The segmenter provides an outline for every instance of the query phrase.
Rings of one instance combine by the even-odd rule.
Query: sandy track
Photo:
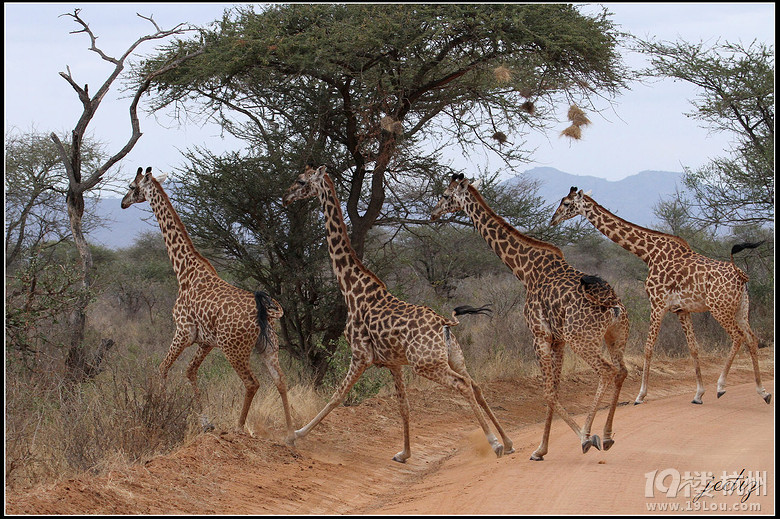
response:
[[[722,399],[699,406],[691,404],[689,395],[669,397],[637,406],[629,405],[621,407],[615,445],[610,451],[581,453],[575,435],[561,420],[555,420],[551,433],[550,451],[543,462],[526,461],[541,438],[542,424],[511,431],[518,452],[505,458],[487,461],[475,455],[474,449],[463,448],[436,473],[422,482],[405,489],[397,500],[362,510],[369,513],[396,514],[640,514],[649,512],[648,506],[678,506],[680,511],[736,511],[758,504],[760,509],[746,510],[752,513],[774,514],[774,409],[759,400],[753,383],[730,388]],[[654,498],[646,498],[647,473],[672,468],[681,473],[712,473],[718,482],[724,473],[737,474],[743,470],[768,474],[766,485],[740,503],[748,487],[743,485],[742,495],[716,492],[710,497],[693,498],[706,488],[702,480],[696,480],[687,499],[683,489],[675,500],[652,485]],[[672,472],[659,486],[664,489],[670,486],[674,476]],[[773,381],[765,386],[772,393]]]
[[[615,444],[611,451],[582,453],[574,433],[557,417],[553,423],[549,452],[542,463],[528,460],[540,440],[544,411],[539,376],[483,384],[484,394],[515,443],[516,453],[496,459],[465,402],[453,393],[425,385],[411,389],[412,458],[404,465],[389,460],[402,447],[397,403],[392,396],[373,398],[358,406],[337,408],[292,451],[282,444],[283,431],[271,431],[271,438],[256,438],[229,430],[200,435],[171,454],[155,457],[142,464],[120,467],[100,476],[85,475],[26,490],[6,489],[6,514],[556,514],[579,513],[646,514],[648,504],[683,506],[682,511],[739,504],[739,496],[717,494],[694,503],[683,495],[674,499],[656,490],[654,498],[645,498],[646,472],[675,469],[683,473],[711,472],[719,481],[723,472],[766,471],[764,486],[743,504],[761,506],[747,513],[774,513],[774,402],[767,406],[755,392],[749,360],[740,355],[730,375],[726,396],[716,400],[714,385],[722,360],[717,357],[702,361],[707,390],[702,407],[689,404],[695,386],[688,358],[655,362],[647,404],[619,406],[615,419]],[[562,382],[562,399],[581,424],[597,380],[591,373],[575,373]],[[773,393],[773,349],[760,350],[766,389]],[[639,387],[639,370],[633,365],[620,399],[631,402]],[[598,412],[593,432],[600,434],[606,412]]]

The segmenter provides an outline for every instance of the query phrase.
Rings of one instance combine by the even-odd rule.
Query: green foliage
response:
[[[700,89],[700,96],[692,102],[696,111],[686,115],[702,121],[711,131],[726,132],[732,136],[735,144],[725,157],[712,158],[709,163],[695,170],[686,167],[685,184],[693,193],[694,218],[713,226],[752,223],[766,224],[774,221],[774,48],[755,41],[749,45],[716,42],[708,49],[703,43],[693,44],[682,41],[673,43],[651,41],[639,43],[639,49],[649,55],[652,67],[647,74],[670,77],[691,83]]]
[[[56,247],[46,248],[38,248],[30,253],[29,257],[23,262],[19,262],[12,275],[6,277],[6,297],[5,301],[6,315],[6,351],[10,360],[15,358],[26,364],[30,356],[45,349],[50,354],[64,347],[62,334],[67,324],[67,316],[74,307],[82,292],[79,273],[75,267],[74,249],[66,243]]]

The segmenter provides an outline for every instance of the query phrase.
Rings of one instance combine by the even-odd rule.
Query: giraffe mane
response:
[[[185,243],[190,246],[195,255],[204,262],[212,272],[213,274],[217,275],[216,269],[214,267],[197,249],[192,241],[190,236],[185,227],[178,214],[175,210],[167,194],[155,177],[151,177],[153,186],[158,190],[162,197],[163,204],[165,205],[174,221],[175,226],[182,232]]]
[[[562,258],[564,257],[563,253],[560,248],[550,243],[523,234],[496,213],[492,209],[472,184],[467,187],[477,201],[489,215],[493,219],[498,222],[507,233],[535,247],[545,249]]]
[[[626,220],[616,215],[599,204],[589,196],[585,196],[590,203],[603,211],[612,215],[616,219],[626,224],[637,228],[649,234],[668,238],[679,243],[687,248],[692,250],[690,246],[685,239],[678,236],[647,228]]]
[[[364,264],[358,257],[349,240],[349,236],[341,208],[340,203],[335,203],[339,218],[339,224],[341,227],[341,231],[347,238],[348,247],[347,248],[348,253],[360,270],[375,281],[382,289],[387,290],[386,284],[380,279],[369,269]],[[335,186],[329,175],[325,171],[323,179],[326,183],[326,187],[333,193],[335,194]],[[338,198],[336,198],[336,202],[338,202]]]

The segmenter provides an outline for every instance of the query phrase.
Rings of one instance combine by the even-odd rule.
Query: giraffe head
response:
[[[458,211],[462,209],[464,205],[467,189],[470,184],[469,180],[462,174],[453,174],[450,184],[445,191],[436,206],[433,210],[431,216],[432,220],[436,220],[445,214]],[[472,185],[476,188],[480,182],[475,181]]]
[[[585,193],[575,187],[571,187],[569,193],[562,199],[551,220],[550,225],[556,225],[566,220],[574,217],[578,215],[585,215],[585,207],[586,203],[585,198],[590,192]]]
[[[323,181],[326,173],[326,166],[322,165],[316,169],[310,165],[307,165],[304,171],[287,190],[283,198],[283,204],[287,207],[291,202],[308,198],[315,196],[324,189],[324,185]]]
[[[135,179],[130,183],[128,191],[121,202],[121,206],[124,210],[133,204],[146,201],[147,197],[148,189],[151,185],[153,180],[161,183],[166,178],[167,174],[161,174],[156,178],[151,175],[152,167],[147,167],[146,172],[142,174],[143,168],[139,167]]]

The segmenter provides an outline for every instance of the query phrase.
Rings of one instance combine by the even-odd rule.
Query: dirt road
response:
[[[755,392],[749,361],[734,365],[725,397],[716,399],[714,385],[722,359],[705,360],[703,367],[707,389],[702,406],[690,404],[694,387],[689,358],[655,363],[647,404],[619,406],[615,420],[615,444],[610,451],[581,453],[577,437],[559,418],[553,421],[549,452],[542,463],[528,460],[540,440],[544,413],[539,377],[483,384],[486,397],[514,441],[516,453],[496,459],[466,405],[458,396],[430,385],[411,389],[412,457],[405,465],[389,460],[402,447],[397,405],[393,397],[374,398],[358,406],[338,408],[292,451],[281,443],[282,431],[272,431],[270,440],[227,431],[199,435],[176,452],[98,476],[87,475],[24,491],[6,491],[6,514],[563,514],[636,514],[664,512],[661,507],[678,507],[676,513],[774,513],[774,401],[767,406]],[[572,412],[583,413],[595,389],[595,377],[578,373],[563,382],[563,398]],[[632,401],[638,388],[638,371],[633,369],[621,395],[622,402]],[[767,390],[774,393],[773,368],[762,370]],[[736,477],[727,484],[740,492],[723,495],[724,474]],[[772,350],[762,350],[762,366],[772,365]],[[599,435],[606,413],[600,410],[593,428]],[[751,477],[759,475],[758,488],[750,490]],[[678,497],[670,496],[679,480]],[[706,488],[712,494],[695,499]]]

